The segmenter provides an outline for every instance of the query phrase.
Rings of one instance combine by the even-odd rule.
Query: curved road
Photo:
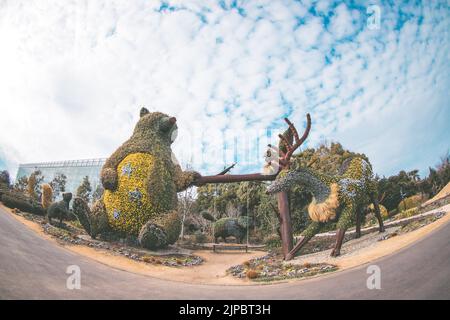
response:
[[[381,267],[381,289],[368,290],[366,286],[367,275],[367,265],[314,279],[270,285],[236,286],[198,285],[163,280],[115,269],[74,253],[42,238],[0,208],[0,299],[7,299],[450,299],[450,222],[416,243],[394,254],[372,263]],[[66,285],[66,268],[70,265],[78,265],[81,269],[81,290],[67,290]]]

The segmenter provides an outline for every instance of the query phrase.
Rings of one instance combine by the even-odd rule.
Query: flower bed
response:
[[[169,254],[154,252],[138,247],[132,245],[124,239],[120,239],[120,241],[105,241],[93,240],[86,234],[84,230],[80,229],[76,221],[64,223],[60,226],[58,222],[53,225],[47,223],[44,217],[14,209],[13,208],[12,212],[26,219],[37,223],[41,225],[43,232],[55,238],[60,244],[81,245],[98,249],[108,250],[133,260],[155,265],[160,265],[172,267],[185,267],[198,265],[203,263],[203,259],[198,256],[188,254],[168,253]]]
[[[298,278],[304,278],[313,276],[319,274],[331,272],[338,270],[337,266],[334,265],[321,263],[313,264],[306,263],[302,265],[284,263],[282,256],[274,253],[269,253],[268,255],[247,261],[240,265],[233,266],[227,270],[227,273],[239,278],[247,278],[256,281],[262,282],[275,281]]]

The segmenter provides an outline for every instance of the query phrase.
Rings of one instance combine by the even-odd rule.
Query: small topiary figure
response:
[[[175,163],[171,149],[171,145],[176,137],[177,130],[176,119],[159,112],[151,113],[143,107],[140,112],[140,118],[134,129],[133,135],[108,158],[101,171],[101,181],[105,190],[101,199],[95,202],[91,210],[81,198],[74,198],[73,209],[74,213],[89,234],[94,238],[100,234],[111,234],[136,237],[141,246],[151,249],[158,249],[174,243],[178,238],[181,228],[181,221],[176,211],[177,205],[177,192],[182,191],[192,184],[199,175],[195,172],[183,172],[179,165]]]
[[[48,207],[47,212],[47,219],[51,224],[52,222],[51,218],[58,218],[61,225],[63,219],[68,219],[70,215],[70,212],[69,205],[72,198],[72,193],[63,193],[63,200],[56,202],[53,203]]]
[[[237,242],[242,243],[245,238],[248,224],[249,224],[249,220],[247,216],[243,216],[238,218],[227,217],[216,220],[213,216],[206,212],[201,215],[206,219],[214,222],[213,226],[214,238],[215,243],[218,243],[219,238],[225,241],[226,238],[231,236],[235,237]]]

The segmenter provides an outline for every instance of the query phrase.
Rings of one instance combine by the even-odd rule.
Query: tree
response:
[[[89,177],[87,176],[85,176],[81,184],[77,189],[76,194],[76,196],[81,198],[88,203],[90,202],[91,194],[92,190],[91,185],[89,181]]]
[[[239,187],[239,183],[232,183],[228,184],[208,184],[197,188],[197,205],[200,211],[205,210],[217,213],[217,218],[219,219],[222,217],[227,215],[227,211],[230,207],[239,208],[240,206],[239,200],[237,196],[237,191]]]
[[[28,178],[26,176],[22,176],[15,182],[14,187],[13,187],[15,191],[21,192],[25,192],[27,189],[28,182]]]
[[[259,224],[259,228],[264,231],[262,232],[267,235],[277,233],[281,237],[279,226],[279,222],[278,215],[276,198],[268,194],[267,195],[265,191],[260,193],[260,200],[257,206],[255,207],[254,211]]]
[[[0,184],[5,185],[8,187],[9,187],[11,183],[10,178],[9,172],[6,170],[2,170],[4,171],[0,171]]]
[[[416,194],[420,192],[420,186],[424,186],[422,182],[420,181],[417,170],[415,170],[408,172],[402,170],[396,175],[391,176],[387,178],[384,177],[378,181],[378,194],[385,194],[385,196],[381,202],[381,204],[389,210],[393,210],[398,207],[398,204],[402,201],[402,197],[405,198]]]
[[[103,195],[104,191],[104,189],[101,183],[99,183],[92,194],[92,201],[93,203],[97,201],[98,200],[100,200]]]
[[[51,187],[53,191],[53,201],[55,201],[61,193],[65,192],[65,188],[67,180],[67,176],[62,173],[57,173],[49,184]]]
[[[185,225],[186,217],[190,214],[192,209],[195,204],[195,197],[194,188],[190,187],[189,187],[178,195],[178,208],[180,213],[181,211],[182,215],[182,220],[181,231],[180,235],[181,239],[184,239],[185,229]]]

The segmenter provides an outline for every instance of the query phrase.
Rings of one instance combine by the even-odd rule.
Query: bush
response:
[[[396,219],[401,219],[411,217],[419,213],[419,211],[417,207],[416,207],[409,209],[401,212],[401,213],[396,216]]]
[[[13,191],[9,191],[1,195],[1,200],[5,206],[12,209],[16,208],[24,212],[33,213],[39,215],[43,215],[45,214],[44,210],[39,202],[35,200],[28,197],[22,193]]]
[[[385,219],[389,217],[389,214],[387,210],[383,205],[379,204],[380,212],[381,215],[383,219]],[[370,213],[374,213],[375,211],[373,203],[372,205],[371,203],[368,207]]]
[[[9,192],[10,189],[8,185],[5,184],[0,182],[0,198],[1,200],[1,196],[5,193]]]
[[[281,241],[280,237],[276,234],[274,234],[267,236],[264,240],[264,244],[265,244],[267,248],[276,248],[281,247]]]
[[[196,232],[194,235],[194,241],[197,243],[205,243],[207,239],[206,235],[204,233],[200,232]]]
[[[9,186],[11,182],[10,180],[10,176],[8,171],[4,170],[5,171],[0,171],[0,185],[3,184],[7,186]]]
[[[251,269],[247,271],[246,274],[247,278],[252,279],[258,278],[259,277],[259,273],[256,271]]]
[[[397,207],[399,212],[400,212],[411,209],[412,208],[417,207],[421,204],[422,200],[422,197],[419,195],[414,195],[409,197],[408,197],[401,201]]]
[[[263,230],[259,229],[255,230],[254,230],[250,233],[249,242],[254,243],[256,244],[261,243],[264,241],[264,237]]]

